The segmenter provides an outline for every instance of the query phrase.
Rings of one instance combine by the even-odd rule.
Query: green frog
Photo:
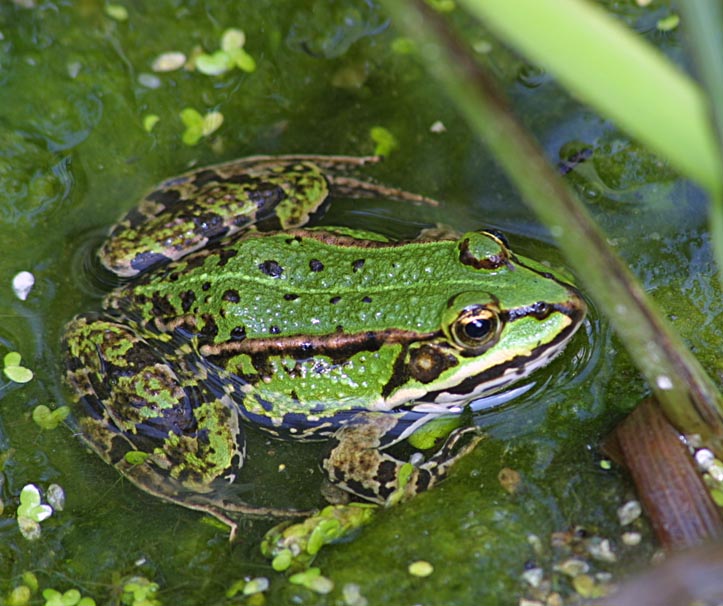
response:
[[[256,506],[228,496],[224,486],[236,480],[245,458],[244,425],[254,425],[280,438],[330,442],[322,466],[332,485],[360,499],[383,504],[403,500],[433,486],[480,440],[475,427],[457,425],[426,456],[398,457],[390,447],[407,439],[428,421],[462,414],[469,401],[502,389],[547,363],[563,349],[582,322],[587,309],[578,289],[548,267],[513,253],[502,234],[484,229],[459,235],[443,229],[424,230],[416,239],[397,241],[374,232],[344,227],[309,227],[335,197],[371,197],[418,203],[433,203],[424,197],[351,176],[355,170],[376,158],[298,155],[250,157],[189,172],[161,183],[115,226],[98,253],[103,266],[126,279],[103,300],[103,311],[76,316],[65,329],[66,378],[74,396],[80,433],[89,446],[142,490],[177,504],[214,515],[236,531],[235,514],[290,515],[289,510]]]

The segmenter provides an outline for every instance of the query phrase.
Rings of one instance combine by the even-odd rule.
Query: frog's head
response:
[[[450,406],[499,390],[550,362],[565,346],[581,324],[586,314],[586,305],[579,291],[560,274],[539,263],[512,253],[504,237],[494,231],[469,232],[458,240],[459,261],[470,279],[461,280],[459,290],[449,297],[444,308],[440,310],[440,330],[433,336],[410,345],[406,359],[408,384],[398,392],[415,391],[414,400]]]

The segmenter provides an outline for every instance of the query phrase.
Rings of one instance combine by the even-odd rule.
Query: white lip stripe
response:
[[[508,385],[525,377],[547,364],[562,351],[575,333],[549,347],[540,354],[529,360],[521,367],[510,366],[500,375],[491,380],[475,385],[472,390],[464,394],[455,393],[451,391],[444,391],[444,386],[434,390],[435,398],[433,402],[426,402],[422,401],[412,406],[410,410],[434,415],[455,413],[461,411],[464,405],[472,400],[499,391]],[[396,408],[404,408],[404,405],[419,400],[423,400],[427,392],[424,388],[417,388],[399,389],[391,398],[377,404],[372,410],[379,410],[386,411]],[[467,366],[464,370],[465,377],[471,377],[484,372],[490,368],[489,360],[480,360],[478,368]],[[447,387],[454,388],[459,385],[459,379],[454,375],[447,380]]]

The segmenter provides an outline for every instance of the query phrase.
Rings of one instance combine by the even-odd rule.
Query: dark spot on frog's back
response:
[[[279,278],[283,274],[283,269],[276,260],[266,260],[258,265],[259,270],[267,276],[275,278]]]
[[[409,363],[409,372],[412,377],[424,384],[430,383],[439,377],[441,373],[450,368],[457,365],[457,361],[454,356],[448,354],[437,347],[430,345],[425,345],[410,352]]]
[[[364,267],[365,261],[365,259],[358,259],[352,262],[352,269],[355,273],[356,272],[360,270]]]
[[[230,333],[231,338],[238,341],[246,338],[246,332],[245,327],[241,326],[237,326],[232,329]]]
[[[324,267],[323,263],[320,260],[316,259],[311,259],[309,262],[309,267],[312,272],[319,272],[323,271]]]
[[[238,303],[240,300],[240,296],[237,290],[233,289],[229,289],[224,292],[222,296],[223,300],[232,303]]]

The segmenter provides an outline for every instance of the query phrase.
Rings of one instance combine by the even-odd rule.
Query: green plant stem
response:
[[[431,73],[444,85],[450,96],[520,190],[526,202],[553,233],[571,265],[587,288],[587,292],[607,315],[639,368],[649,382],[668,417],[685,434],[699,434],[718,454],[723,454],[723,408],[720,395],[697,361],[687,350],[676,333],[659,314],[625,265],[607,244],[604,236],[589,216],[586,210],[549,164],[539,146],[522,127],[509,109],[506,98],[492,79],[474,60],[450,31],[444,18],[430,9],[422,0],[383,0],[398,27],[414,37]]]
[[[692,1],[678,3],[687,35],[687,42],[694,58],[702,82],[708,93],[709,109],[715,129],[719,152],[723,149],[723,60],[723,34],[720,27],[723,22],[723,9],[720,0],[701,2]],[[723,175],[723,166],[719,165],[719,188],[708,189],[711,201],[710,219],[711,231],[721,284],[723,285]]]

